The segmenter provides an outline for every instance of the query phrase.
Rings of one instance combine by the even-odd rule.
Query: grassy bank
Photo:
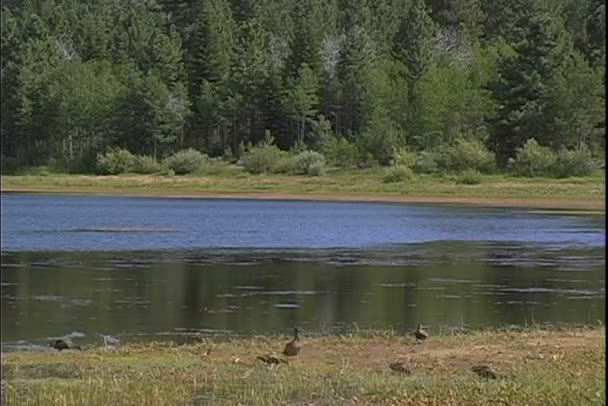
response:
[[[382,181],[387,170],[380,168],[364,170],[331,171],[325,176],[317,177],[266,175],[249,175],[238,166],[225,166],[219,174],[192,176],[133,175],[107,176],[64,175],[41,172],[18,176],[2,176],[2,191],[138,195],[161,196],[192,196],[294,198],[340,200],[360,200],[451,203],[596,210],[605,211],[605,171],[589,177],[560,179],[511,177],[502,175],[486,175],[479,178],[479,184],[463,185],[459,176],[440,177],[420,175],[408,181],[389,183]]]
[[[540,405],[563,404],[604,404],[606,397],[605,374],[605,327],[587,329],[503,331],[489,331],[466,334],[436,334],[423,344],[415,344],[413,337],[388,332],[334,337],[304,337],[304,347],[298,359],[270,368],[255,357],[268,351],[280,351],[288,337],[261,337],[216,341],[207,341],[181,346],[166,344],[126,345],[116,350],[101,348],[48,353],[26,352],[3,354],[3,383],[6,387],[9,404],[30,405],[100,405],[263,404],[267,405],[284,404],[437,404],[517,404]],[[497,380],[482,379],[470,371],[471,366],[481,363],[491,365],[502,377]],[[410,376],[390,371],[388,363],[401,360],[414,369]]]

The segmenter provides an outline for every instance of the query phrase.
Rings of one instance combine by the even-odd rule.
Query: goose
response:
[[[291,341],[287,343],[283,352],[284,355],[289,356],[297,356],[299,353],[302,347],[302,343],[299,336],[299,330],[296,326],[296,328],[294,328],[294,337]]]

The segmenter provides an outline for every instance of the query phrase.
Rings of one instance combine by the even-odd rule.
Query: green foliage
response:
[[[456,172],[470,169],[477,170],[484,173],[489,173],[495,168],[495,161],[494,154],[488,150],[482,142],[475,140],[468,140],[460,138],[451,146],[447,147],[441,151],[441,161],[438,167],[447,172]]]
[[[396,152],[394,156],[394,165],[409,168],[413,168],[416,164],[417,158],[415,152],[412,151],[406,146],[399,148]]]
[[[574,176],[587,176],[591,174],[596,167],[591,154],[589,150],[585,148],[578,150],[570,150],[563,148],[558,153],[553,172],[555,176],[563,178]]]
[[[161,164],[155,160],[153,157],[145,155],[137,155],[135,159],[133,167],[133,172],[141,174],[148,174],[160,172],[162,168]]]
[[[321,153],[313,151],[304,151],[295,156],[294,161],[294,167],[295,173],[300,174],[307,174],[313,176],[319,176],[321,171],[324,167],[325,163],[325,157]]]
[[[195,172],[202,168],[202,167],[208,163],[208,157],[194,149],[191,148],[179,151],[165,159],[163,162],[164,166],[172,170],[177,175],[182,175]]]
[[[98,174],[104,174],[115,175],[130,172],[133,170],[135,164],[136,158],[132,153],[125,149],[115,148],[103,154],[99,153],[96,160],[96,169]]]
[[[481,2],[475,0],[439,1],[350,0],[264,1],[227,0],[138,2],[131,1],[37,2],[3,2],[1,43],[2,63],[1,148],[4,155],[26,166],[44,165],[51,156],[71,171],[96,171],[96,155],[117,147],[158,159],[181,149],[193,148],[232,161],[244,158],[243,145],[259,148],[266,130],[271,130],[281,150],[321,152],[330,164],[344,168],[394,163],[398,149],[407,145],[417,152],[416,165],[400,163],[421,172],[457,172],[468,166],[484,173],[493,170],[481,148],[471,147],[473,158],[463,157],[457,139],[478,140],[494,151],[501,168],[531,136],[552,150],[589,148],[594,156],[603,156],[605,145],[605,4],[597,0],[525,0]],[[261,146],[261,152],[251,148],[246,160],[253,171],[292,173],[294,164],[275,147]]]
[[[410,167],[405,166],[397,165],[386,170],[383,180],[386,183],[394,183],[407,181],[412,180],[414,176],[413,172]]]
[[[284,151],[282,151],[267,138],[263,143],[258,146],[250,148],[241,158],[242,164],[246,171],[252,174],[270,173],[274,171],[275,166],[279,165],[285,168],[284,160],[288,154]]]
[[[477,185],[481,183],[483,175],[478,170],[472,169],[466,169],[459,174],[456,179],[456,184],[473,185]]]
[[[517,151],[516,159],[512,162],[512,168],[517,175],[530,177],[537,176],[549,176],[553,171],[557,158],[555,153],[550,148],[540,146],[534,138],[531,138],[520,148]]]
[[[323,137],[321,151],[324,156],[328,158],[329,162],[340,167],[349,168],[356,166],[359,159],[359,152],[357,146],[342,137],[336,137],[332,135]]]

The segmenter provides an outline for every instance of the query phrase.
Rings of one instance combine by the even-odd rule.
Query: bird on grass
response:
[[[298,355],[302,347],[302,343],[300,338],[299,335],[299,330],[296,326],[296,328],[294,328],[294,337],[291,341],[287,343],[284,349],[283,354],[289,357]]]
[[[288,363],[287,359],[280,358],[277,354],[273,353],[262,355],[256,357],[256,358],[269,365],[278,365],[282,363]]]
[[[429,335],[426,331],[422,330],[422,325],[418,323],[417,328],[414,334],[417,341],[422,341],[426,340],[429,336]]]
[[[402,362],[401,361],[397,361],[390,364],[389,363],[389,368],[394,371],[397,372],[407,375],[411,375],[413,371],[412,369]]]
[[[497,379],[498,375],[494,369],[489,366],[485,365],[476,365],[470,369],[480,377],[488,379]]]
[[[82,350],[81,346],[71,344],[65,340],[61,339],[56,340],[49,343],[49,346],[60,351],[69,349],[73,349]]]

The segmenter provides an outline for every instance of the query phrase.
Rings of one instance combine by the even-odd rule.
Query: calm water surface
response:
[[[100,334],[111,334],[126,340],[186,339],[202,335],[283,332],[297,324],[310,333],[346,331],[361,328],[391,328],[407,330],[420,321],[436,329],[454,327],[470,328],[538,323],[593,323],[605,320],[605,225],[603,216],[577,216],[541,213],[520,209],[360,203],[146,198],[13,194],[4,193],[2,197],[2,349],[36,348],[50,338],[68,336],[81,343],[101,343]]]

